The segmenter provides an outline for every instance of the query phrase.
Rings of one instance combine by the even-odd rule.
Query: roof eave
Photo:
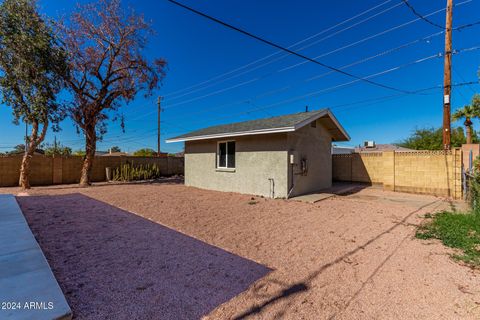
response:
[[[268,129],[264,129],[245,131],[238,132],[224,133],[206,135],[187,137],[183,137],[168,139],[167,138],[166,143],[182,142],[189,141],[201,140],[216,139],[233,137],[242,136],[252,135],[267,134],[287,132],[291,132],[296,130],[296,128],[292,126],[290,127],[285,127]]]

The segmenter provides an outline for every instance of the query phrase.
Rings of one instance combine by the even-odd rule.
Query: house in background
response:
[[[332,146],[332,153],[333,155],[338,154],[351,154],[355,152],[355,148],[354,147],[342,146],[341,146],[334,144]]]
[[[328,109],[305,112],[263,119],[209,127],[169,139],[165,142],[185,142],[185,185],[208,189],[259,195],[276,198],[285,198],[317,191],[332,186],[332,161],[331,150],[333,141],[347,141],[351,138]]]
[[[399,146],[392,144],[376,144],[375,141],[365,141],[363,146],[359,146],[354,149],[354,152],[358,153],[359,152],[374,152],[393,151],[412,151],[412,149],[407,148]]]

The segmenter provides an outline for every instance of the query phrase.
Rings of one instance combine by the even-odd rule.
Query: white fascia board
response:
[[[242,136],[252,135],[267,134],[274,133],[291,132],[296,130],[296,127],[280,127],[282,128],[263,129],[247,131],[239,132],[224,133],[207,135],[187,137],[181,138],[167,139],[165,143],[182,142],[187,141],[202,140],[211,139],[224,138]]]

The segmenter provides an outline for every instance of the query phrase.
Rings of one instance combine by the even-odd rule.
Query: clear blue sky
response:
[[[110,123],[104,141],[99,143],[97,149],[104,150],[116,144],[128,152],[144,147],[156,148],[156,95],[165,95],[162,129],[162,150],[172,152],[183,150],[183,144],[164,144],[165,139],[192,130],[212,125],[304,111],[306,104],[312,109],[330,107],[353,139],[345,145],[356,145],[365,140],[374,140],[378,143],[396,142],[406,137],[417,127],[439,127],[442,120],[442,90],[427,91],[428,95],[402,95],[385,100],[359,104],[352,103],[398,94],[392,91],[359,82],[343,87],[353,79],[339,74],[325,74],[328,70],[294,56],[289,56],[243,35],[223,27],[164,1],[124,1],[124,6],[130,5],[151,20],[156,33],[151,39],[146,54],[150,57],[164,57],[168,62],[168,71],[162,87],[152,98],[144,99],[142,95],[123,109],[126,119],[126,134],[122,133],[118,123]],[[318,60],[336,67],[341,67],[441,31],[424,21],[408,22],[417,19],[400,0],[332,1],[286,1],[216,0],[204,1],[182,0],[183,3],[284,46],[318,35],[292,48],[310,57],[322,56]],[[401,68],[370,79],[406,90],[414,90],[440,85],[443,77],[443,58],[433,58],[406,66],[410,63],[443,52],[444,35],[440,35],[396,51],[353,66],[344,70],[360,76],[368,76],[401,66]],[[453,83],[476,80],[480,59],[480,49],[453,55]],[[12,125],[11,110],[5,106],[0,106],[0,150],[22,143],[25,127]],[[480,0],[468,1],[454,8],[454,27],[476,21],[480,7]],[[480,45],[479,26],[453,33],[454,49],[460,49]],[[56,134],[58,140],[76,150],[83,149],[83,137],[77,134],[71,121],[65,120],[61,126],[63,130]],[[42,12],[54,18],[68,14],[74,7],[74,1],[62,1],[40,0]],[[467,104],[479,85],[455,88],[452,97],[453,109]],[[416,10],[425,15],[444,8],[444,1],[410,0]],[[359,17],[330,30],[328,28],[378,5],[378,7]],[[437,24],[444,24],[445,12],[441,11],[428,17]],[[53,141],[55,133],[49,132],[46,141]],[[466,1],[454,0],[458,4]]]

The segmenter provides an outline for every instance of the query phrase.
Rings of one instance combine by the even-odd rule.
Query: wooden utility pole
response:
[[[450,150],[451,144],[451,74],[452,52],[452,26],[453,4],[453,0],[447,0],[446,17],[445,42],[444,65],[444,87],[443,110],[443,144],[445,150]]]
[[[161,141],[160,134],[161,136],[161,131],[160,127],[161,121],[161,98],[162,100],[161,96],[159,96],[157,102],[158,110],[157,129],[157,156],[160,157],[161,153],[161,149],[160,145]]]

